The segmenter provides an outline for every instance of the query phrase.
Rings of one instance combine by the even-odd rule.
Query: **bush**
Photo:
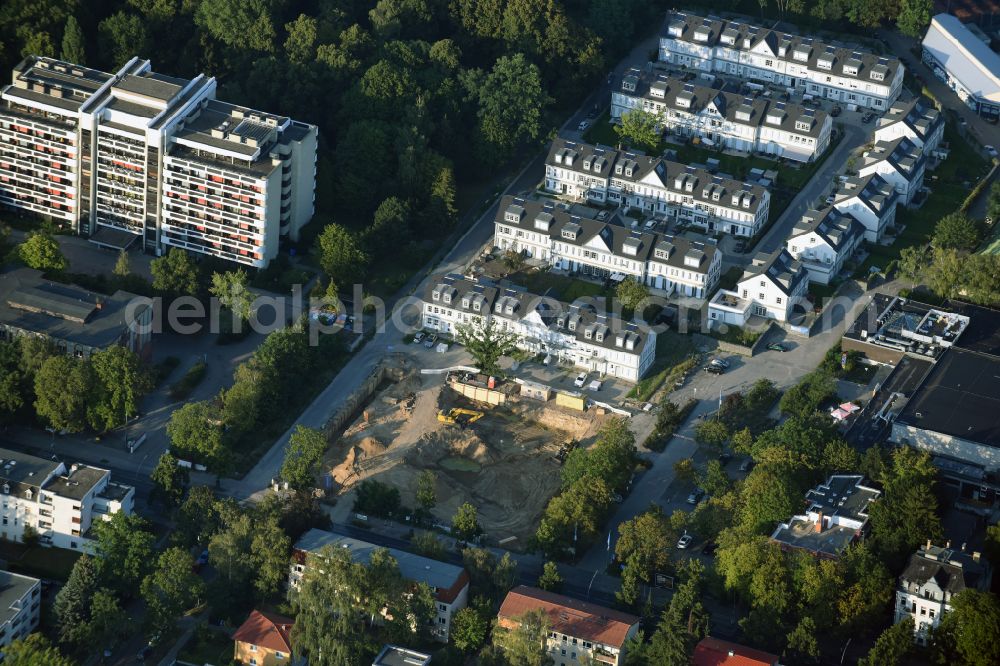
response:
[[[173,356],[169,356],[154,366],[154,384],[158,386],[167,378],[180,363],[180,359]]]
[[[353,508],[354,512],[386,518],[391,517],[400,510],[401,506],[400,494],[398,489],[374,480],[366,480],[360,484]]]
[[[189,369],[181,379],[172,386],[169,392],[171,398],[177,400],[183,400],[187,398],[204,378],[207,371],[207,365],[202,361],[198,361]]]
[[[659,405],[656,426],[644,444],[647,449],[661,453],[665,448],[667,443],[673,436],[676,430],[687,418],[698,402],[692,399],[679,408],[673,401],[665,400]]]

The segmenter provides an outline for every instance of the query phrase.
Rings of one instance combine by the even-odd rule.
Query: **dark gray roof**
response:
[[[61,463],[48,460],[24,453],[3,448],[0,452],[0,487],[7,484],[10,494],[22,495],[24,491],[30,489],[36,494],[43,484]]]
[[[4,570],[0,570],[0,625],[12,620],[22,608],[11,608],[17,603],[36,585],[40,586],[40,580],[38,579],[14,573]]]
[[[60,496],[75,500],[80,500],[98,484],[108,472],[104,470],[80,464],[75,471],[71,466],[67,475],[58,477],[45,486],[45,490],[49,491]]]
[[[808,279],[808,272],[800,261],[793,258],[783,246],[770,254],[761,253],[754,257],[751,263],[745,270],[739,283],[761,276],[766,276],[787,295],[793,293],[801,282]]]
[[[898,100],[892,104],[886,113],[879,121],[879,129],[897,122],[903,122],[913,130],[915,134],[925,139],[945,123],[939,111],[924,97],[915,97],[908,100]]]
[[[189,80],[170,77],[161,74],[149,72],[138,75],[125,75],[113,85],[113,89],[120,90],[166,102],[170,101],[180,90],[190,82]]]
[[[895,187],[889,183],[878,173],[873,173],[866,176],[848,177],[842,184],[834,198],[838,202],[857,196],[863,203],[880,217],[894,204],[898,197]]]
[[[814,232],[818,235],[837,252],[855,238],[862,236],[864,232],[864,226],[850,214],[841,213],[831,207],[826,207],[820,210],[811,210],[807,211],[793,229],[790,239]]]
[[[373,666],[425,666],[431,663],[431,656],[417,651],[402,647],[393,645],[386,645],[373,661]]]
[[[864,477],[860,475],[845,475],[832,475],[826,482],[807,492],[806,499],[809,504],[808,511],[820,512],[825,516],[841,516],[864,523],[868,519],[870,505],[880,497],[880,491],[864,486]]]
[[[877,141],[865,157],[863,167],[867,167],[881,161],[886,161],[908,181],[912,181],[923,166],[926,160],[923,150],[914,143],[910,138],[903,136],[890,141]]]
[[[969,317],[969,322],[962,334],[955,343],[955,347],[983,353],[993,356],[1000,357],[1000,310],[993,309],[954,300],[948,300],[945,305],[945,310]]]
[[[989,577],[986,563],[982,559],[977,560],[970,554],[959,550],[931,545],[922,547],[910,557],[909,562],[899,578],[903,584],[915,584],[922,586],[932,579],[944,591],[955,594],[966,589],[984,589],[988,584]]]

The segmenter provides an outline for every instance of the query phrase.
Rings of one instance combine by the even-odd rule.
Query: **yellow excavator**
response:
[[[459,408],[452,408],[451,410],[439,410],[437,417],[440,422],[452,425],[457,425],[462,428],[464,428],[478,420],[484,416],[484,412]]]

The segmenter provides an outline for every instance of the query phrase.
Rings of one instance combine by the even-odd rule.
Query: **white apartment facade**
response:
[[[856,252],[863,238],[865,228],[850,215],[844,215],[831,208],[808,211],[794,228],[786,243],[785,249],[792,258],[802,263],[808,272],[810,282],[828,284],[843,270],[845,262]]]
[[[698,227],[710,233],[724,233],[744,237],[754,236],[764,225],[769,215],[770,193],[763,187],[718,176],[704,170],[637,153],[557,139],[553,143],[546,161],[545,190],[569,198],[592,202],[614,204],[634,208],[648,216],[677,221]]]
[[[904,67],[897,58],[880,56],[855,48],[836,47],[811,38],[793,35],[746,23],[675,12],[668,14],[659,42],[659,60],[678,66],[709,72],[716,72],[800,90],[810,95],[883,112],[897,99],[903,87]]]
[[[872,149],[864,153],[863,162],[859,170],[859,176],[863,177],[876,173],[893,186],[904,205],[908,205],[923,185],[927,161],[923,150],[909,139],[904,136],[887,142],[876,141]]]
[[[873,173],[866,176],[850,177],[843,178],[840,188],[835,195],[833,206],[838,212],[851,215],[865,227],[864,240],[875,243],[881,239],[888,227],[894,223],[899,196],[894,186],[887,182],[879,173]]]
[[[802,262],[793,258],[783,247],[769,255],[759,254],[753,259],[733,291],[719,289],[709,303],[709,326],[716,326],[722,324],[744,326],[752,315],[782,322],[788,322],[796,306],[804,302],[808,292],[809,274]]]
[[[61,462],[56,462],[5,449],[0,449],[0,500],[2,504],[0,539],[22,542],[26,526],[34,529],[43,545],[88,552],[93,543],[89,530],[98,522],[110,519],[111,515],[121,511],[128,515],[134,510],[134,488],[113,482],[110,471],[77,463],[68,468]]]
[[[317,130],[315,126],[216,100],[216,79],[200,75],[190,80],[153,73],[149,62],[134,57],[113,75],[62,61],[31,56],[15,67],[12,82],[0,91],[0,204],[57,218],[101,246],[119,248],[137,244],[145,251],[159,255],[172,246],[262,268],[277,254],[280,238],[294,239],[313,215]]]
[[[825,112],[770,99],[762,95],[747,96],[683,81],[671,75],[646,72],[633,68],[623,77],[619,86],[612,91],[611,117],[617,119],[630,110],[638,109],[655,115],[666,132],[689,138],[696,137],[706,145],[747,152],[754,152],[801,162],[811,162],[829,147],[832,133],[832,120]]]
[[[656,351],[656,333],[652,330],[641,330],[635,323],[625,322],[616,316],[599,314],[593,303],[567,304],[512,288],[502,288],[486,280],[471,280],[458,275],[447,275],[428,289],[423,296],[422,328],[455,337],[458,326],[494,320],[501,330],[510,331],[515,335],[517,348],[532,353],[546,354],[585,370],[634,382],[638,381],[652,366]]]
[[[705,298],[717,283],[721,273],[722,254],[715,245],[646,231],[633,230],[626,226],[616,213],[605,213],[603,220],[574,214],[549,201],[533,201],[508,196],[502,198],[495,222],[495,247],[521,253],[530,258],[542,260],[554,268],[600,277],[608,277],[614,274],[630,277],[658,291],[693,298]]]
[[[925,99],[916,97],[907,101],[897,100],[879,121],[873,136],[875,142],[888,142],[900,138],[907,138],[923,150],[925,155],[933,155],[943,138],[945,124],[941,112]]]
[[[38,627],[40,620],[41,594],[41,580],[4,570],[0,570],[0,653],[15,640],[24,638]]]

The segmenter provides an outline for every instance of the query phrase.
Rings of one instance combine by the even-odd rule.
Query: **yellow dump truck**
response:
[[[449,410],[440,410],[437,415],[440,422],[452,425],[457,425],[464,428],[478,420],[484,416],[484,412],[459,408],[453,408]]]

